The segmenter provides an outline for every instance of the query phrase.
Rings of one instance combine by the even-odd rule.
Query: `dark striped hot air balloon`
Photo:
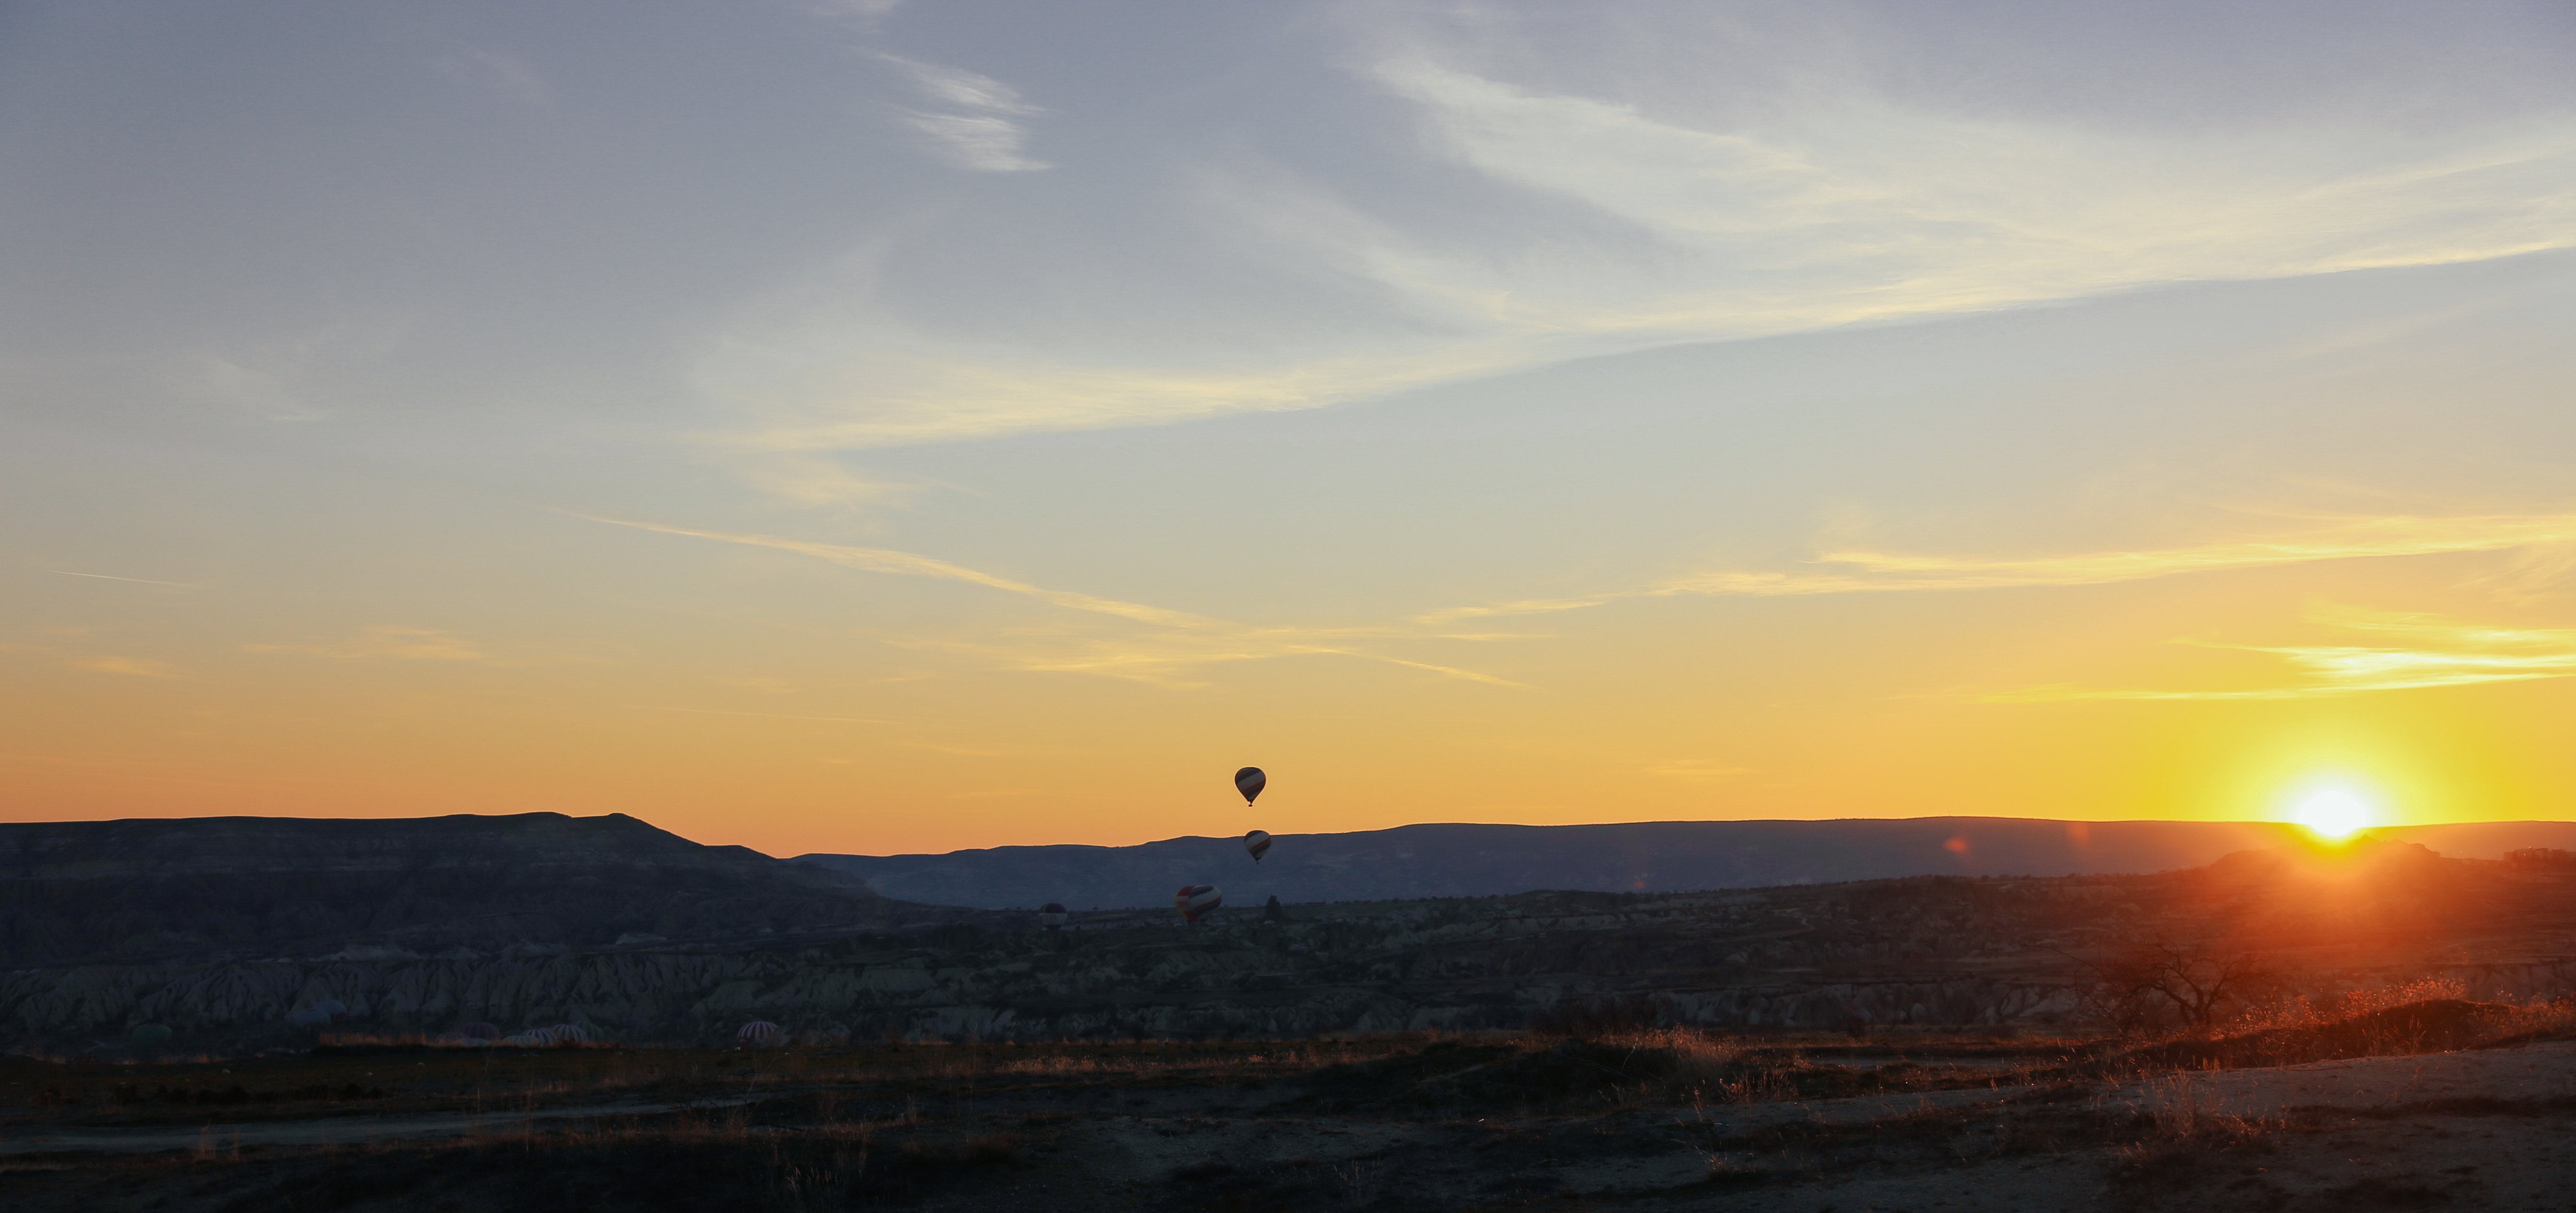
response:
[[[1060,903],[1049,902],[1039,907],[1038,916],[1039,922],[1042,927],[1049,930],[1057,930],[1062,928],[1068,920],[1069,912],[1065,906]]]
[[[1265,831],[1256,829],[1249,832],[1244,839],[1245,847],[1255,861],[1259,862],[1272,844],[1272,837]]]
[[[738,1030],[736,1038],[738,1046],[746,1048],[761,1048],[774,1046],[783,1042],[785,1033],[780,1026],[772,1022],[756,1020],[746,1023]]]
[[[1248,807],[1252,805],[1266,785],[1266,776],[1260,768],[1248,766],[1237,771],[1234,777],[1234,782],[1237,789],[1244,797]]]
[[[1222,893],[1216,886],[1202,884],[1183,887],[1176,892],[1174,902],[1176,910],[1192,925],[1221,905]]]

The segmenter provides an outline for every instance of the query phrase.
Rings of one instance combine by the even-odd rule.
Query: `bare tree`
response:
[[[2256,954],[2222,948],[2206,940],[2183,942],[2157,938],[2126,942],[2105,958],[2087,963],[2095,982],[2082,1001],[2093,1014],[2124,1029],[2139,1028],[2160,1018],[2159,1011],[2168,1011],[2190,1027],[2208,1028],[2229,1004],[2243,1001],[2276,978],[2272,968]]]

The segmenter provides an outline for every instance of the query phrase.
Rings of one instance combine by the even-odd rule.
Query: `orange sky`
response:
[[[657,9],[609,35],[559,14],[461,5],[436,22],[265,9],[162,28],[103,6],[42,8],[0,50],[0,258],[0,628],[0,820],[211,814],[631,813],[692,838],[790,855],[1360,829],[1414,822],[2001,814],[2080,818],[2282,818],[2315,787],[2359,788],[2389,823],[2566,817],[2576,797],[2576,216],[2576,76],[2545,7],[2437,17],[2333,10],[2341,41],[2271,12],[2145,29],[2087,16],[2041,30],[1975,10],[1621,10],[1575,29],[1507,3],[1466,18],[1359,8],[1191,11],[1116,37],[1074,11],[961,5],[727,16]],[[1245,763],[1273,776],[1256,813],[1227,784]]]

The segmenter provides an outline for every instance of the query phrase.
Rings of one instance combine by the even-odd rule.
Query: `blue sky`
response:
[[[1312,825],[1945,811],[2243,816],[2315,777],[2375,780],[2393,816],[2553,813],[2576,774],[2505,721],[2563,718],[2570,653],[2570,329],[2576,231],[2576,18],[2562,5],[488,5],[17,5],[0,17],[0,512],[0,658],[14,669],[11,815],[629,807],[727,841],[850,849],[1150,837],[1203,828],[1201,793],[1269,744],[1308,764]],[[2134,772],[2188,760],[2202,776],[2142,786]],[[2035,730],[2073,756],[2023,761]]]

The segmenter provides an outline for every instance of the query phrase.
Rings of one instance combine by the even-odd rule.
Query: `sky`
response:
[[[2321,788],[2363,796],[2383,823],[2568,817],[2576,795],[2576,13],[2564,4],[1352,3],[139,4],[85,0],[0,6],[0,820],[240,814],[630,813],[702,842],[859,854],[1412,824],[1988,814],[2071,818],[2280,819]],[[1257,810],[1230,791],[1243,764],[1271,773]]]

